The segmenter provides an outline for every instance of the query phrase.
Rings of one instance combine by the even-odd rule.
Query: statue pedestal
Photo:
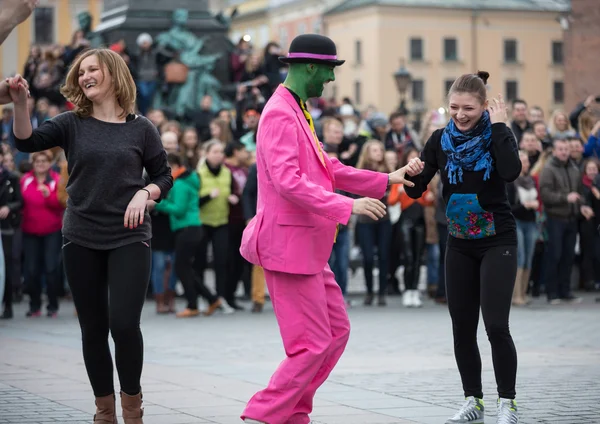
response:
[[[128,50],[133,54],[137,53],[138,49],[136,42],[138,35],[145,32],[150,34],[154,38],[158,34],[169,30],[173,26],[172,18],[174,9],[185,9],[189,11],[189,16],[186,28],[197,36],[209,36],[202,51],[203,54],[223,53],[216,65],[213,74],[221,83],[224,87],[229,84],[229,52],[234,48],[227,36],[228,30],[227,26],[220,22],[210,13],[207,0],[104,0],[104,9],[100,23],[93,31],[102,36],[106,47],[121,39],[125,40]]]

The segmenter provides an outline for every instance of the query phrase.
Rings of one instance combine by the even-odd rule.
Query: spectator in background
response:
[[[203,224],[204,234],[202,242],[196,254],[201,260],[197,262],[196,269],[199,275],[203,276],[208,250],[208,243],[212,243],[213,257],[213,264],[216,280],[217,294],[220,299],[219,305],[212,305],[220,308],[227,313],[235,312],[224,300],[227,295],[228,255],[229,231],[228,227],[230,204],[237,204],[240,199],[232,193],[233,180],[231,172],[224,164],[224,146],[219,140],[213,140],[206,143],[206,160],[200,163],[198,170],[200,177],[200,188],[199,192],[200,216]]]
[[[250,38],[248,35],[244,35],[238,42],[234,50],[231,54],[230,58],[231,68],[231,78],[232,82],[240,82],[246,65],[247,60],[252,52],[252,47],[250,43]]]
[[[578,218],[580,213],[588,220],[593,216],[593,212],[585,203],[583,197],[583,186],[581,173],[575,164],[569,161],[570,150],[568,142],[563,139],[554,139],[553,156],[546,164],[541,173],[539,181],[541,199],[544,205],[547,218],[548,243],[550,259],[547,263],[548,270],[546,287],[548,302],[552,305],[558,304],[562,301],[573,302],[581,302],[580,298],[575,297],[571,292],[571,272],[574,260]]]
[[[2,111],[2,119],[0,123],[0,136],[2,144],[6,144],[12,148],[16,145],[14,144],[13,125],[13,108],[9,106],[5,106]]]
[[[153,40],[150,34],[143,33],[138,36],[136,41],[139,51],[134,57],[132,61],[137,71],[138,76],[136,83],[138,91],[137,102],[138,108],[141,114],[145,115],[153,101],[156,90],[159,73],[159,68],[156,51],[153,48]]]
[[[510,126],[514,134],[517,141],[521,140],[523,133],[527,130],[532,129],[530,123],[527,119],[527,104],[524,100],[520,99],[515,99],[512,103],[512,118]]]
[[[179,148],[181,155],[184,160],[184,165],[191,169],[196,169],[199,161],[198,149],[199,145],[199,140],[197,130],[193,127],[189,127],[184,130],[182,135],[180,144]]]
[[[242,201],[242,197],[248,176],[249,153],[244,144],[237,142],[232,142],[227,145],[225,149],[225,160],[224,165],[230,170],[232,181],[231,193],[238,201],[232,201],[234,197],[230,198],[228,228],[229,235],[228,248],[228,252],[227,281],[226,286],[225,299],[230,306],[237,310],[245,309],[237,303],[235,297],[239,281],[243,280],[245,293],[249,298],[251,293],[250,264],[241,255],[239,249],[246,224],[244,216]]]
[[[243,193],[243,207],[246,224],[256,215],[258,191],[257,182],[257,166],[254,162],[249,168],[248,178]],[[252,313],[259,313],[263,311],[265,300],[265,282],[264,269],[260,266],[256,265],[252,265],[251,288],[251,296],[253,304]]]
[[[221,304],[221,300],[211,292],[204,284],[202,280],[196,273],[195,261],[202,261],[196,254],[204,237],[200,217],[197,196],[201,185],[197,173],[186,168],[178,155],[171,153],[167,156],[174,180],[174,185],[167,198],[159,203],[149,200],[148,205],[151,209],[155,208],[158,212],[168,215],[170,223],[170,229],[175,235],[175,250],[174,254],[175,262],[174,271],[181,279],[184,288],[187,305],[186,309],[177,314],[177,318],[190,318],[200,315],[197,301],[198,293],[209,302],[210,306],[204,314],[208,316],[213,314]]]
[[[536,218],[536,214],[540,204],[538,198],[539,196],[535,181],[530,174],[530,170],[529,153],[520,150],[519,155],[522,166],[520,175],[514,182],[507,185],[507,189],[508,199],[511,205],[512,212],[515,218],[517,231],[517,271],[512,300],[512,304],[516,306],[522,306],[528,303],[527,297],[527,290],[529,285],[531,268],[535,246],[538,236],[538,232]],[[525,133],[524,135],[532,133]]]
[[[568,116],[564,111],[560,110],[556,110],[552,115],[549,127],[549,132],[551,137],[556,138],[566,138],[570,137],[575,136],[576,132],[572,127],[569,121]]]
[[[535,135],[541,144],[541,148],[544,150],[552,148],[552,138],[549,136],[546,125],[543,121],[534,121],[532,124],[533,131]]]
[[[3,165],[5,154],[0,151],[0,228],[2,244],[4,263],[4,277],[5,281],[4,290],[0,291],[0,295],[3,299],[3,312],[0,316],[1,319],[11,319],[13,316],[12,304],[13,296],[13,282],[15,278],[15,270],[13,258],[14,235],[19,231],[21,225],[23,201],[20,184],[18,176],[9,170]]]
[[[542,152],[542,144],[536,136],[531,130],[526,130],[523,134],[519,144],[520,150],[524,151],[528,156],[528,165],[532,168],[538,160]]]
[[[528,120],[531,124],[532,123],[539,121],[544,121],[544,112],[542,108],[538,106],[533,106],[529,108],[528,116]]]
[[[53,158],[52,152],[48,150],[32,154],[33,170],[25,174],[21,181],[21,189],[23,197],[23,218],[22,222],[25,278],[25,284],[30,297],[30,306],[27,317],[39,317],[41,313],[42,275],[45,281],[48,299],[47,317],[56,317],[58,310],[58,296],[59,284],[57,271],[60,262],[62,217],[64,209],[57,198],[57,191],[60,180],[60,175],[50,169]]]
[[[374,276],[375,252],[377,252],[378,264],[378,306],[387,306],[386,296],[387,292],[387,275],[392,230],[388,212],[384,216],[377,220],[361,215],[357,217],[356,232],[363,258],[363,267],[367,293],[364,300],[364,305],[371,306],[374,299],[374,287],[373,280]],[[386,173],[393,172],[388,169],[384,159],[384,144],[378,140],[369,140],[364,144],[356,168],[361,169]],[[381,199],[382,203],[387,204],[388,193]]]
[[[385,146],[386,150],[395,150],[398,154],[399,158],[404,156],[404,152],[409,148],[418,149],[422,147],[417,133],[408,127],[406,122],[407,116],[405,112],[396,112],[391,114],[389,119],[390,129],[385,137]]]
[[[213,109],[213,99],[209,94],[202,97],[199,108],[194,110],[187,110],[185,113],[185,119],[195,127],[197,133],[197,137],[202,141],[208,141],[211,137],[210,124],[215,116]]]
[[[209,127],[211,136],[211,140],[217,140],[221,142],[223,148],[229,143],[233,142],[233,137],[232,132],[229,125],[225,120],[218,118],[211,120]]]

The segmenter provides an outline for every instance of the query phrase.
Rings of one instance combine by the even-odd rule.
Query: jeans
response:
[[[571,273],[574,261],[577,230],[577,221],[573,220],[566,220],[547,217],[548,243],[546,277],[546,289],[548,300],[552,300],[558,298],[569,298],[571,294],[570,289]]]
[[[538,236],[538,227],[536,221],[526,221],[516,220],[518,249],[517,252],[517,264],[518,268],[531,269],[535,247]]]
[[[427,277],[428,285],[433,286],[437,286],[439,281],[440,261],[440,251],[439,244],[426,244],[427,254]]]
[[[27,234],[23,234],[23,242],[25,282],[30,298],[30,311],[39,311],[41,308],[42,282],[42,275],[45,280],[48,299],[48,311],[58,311],[58,289],[59,279],[58,268],[60,263],[61,247],[61,232],[59,231],[54,233],[42,236]]]
[[[146,114],[152,103],[156,89],[157,85],[157,81],[137,81],[138,95],[138,107],[142,115],[146,115]]]
[[[336,241],[333,246],[332,253],[329,260],[329,264],[334,274],[336,281],[340,287],[343,295],[346,295],[347,290],[349,262],[350,244],[350,232],[346,226],[342,226],[338,233]]]
[[[356,230],[363,257],[363,266],[367,289],[368,294],[373,294],[373,269],[374,265],[375,249],[377,249],[379,276],[379,296],[385,296],[387,293],[387,275],[392,227],[389,219],[386,219],[372,223],[357,223]]]
[[[152,264],[151,279],[153,287],[153,292],[155,295],[164,293],[164,277],[167,258],[170,258],[171,266],[170,274],[168,284],[168,290],[174,290],[177,282],[177,276],[174,267],[175,258],[174,251],[160,251],[152,250]]]

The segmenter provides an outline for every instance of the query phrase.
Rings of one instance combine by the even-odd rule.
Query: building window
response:
[[[444,60],[447,61],[454,61],[458,60],[457,49],[457,40],[454,38],[445,38],[444,41]]]
[[[321,19],[318,19],[313,22],[313,33],[317,34],[321,34],[321,32],[322,24]]]
[[[561,81],[554,81],[553,86],[553,97],[554,103],[559,104],[565,103],[564,102],[564,83]]]
[[[361,92],[361,82],[359,81],[355,81],[354,88],[354,97],[355,103],[359,105],[362,103]]]
[[[306,32],[306,24],[304,23],[299,23],[297,28],[298,34],[299,35],[305,34]]]
[[[54,42],[55,27],[54,8],[50,7],[39,7],[35,9],[34,16],[34,44],[53,44]]]
[[[555,64],[563,64],[563,42],[561,41],[555,41],[553,42],[552,43],[552,63]]]
[[[450,89],[452,86],[455,80],[456,79],[448,79],[444,81],[444,93],[447,94],[449,93]]]
[[[423,103],[424,101],[424,81],[422,80],[413,80],[412,83],[412,98],[413,102],[419,103]]]
[[[287,46],[288,44],[288,36],[287,29],[284,27],[280,27],[279,34],[280,43],[278,43],[282,46]]]
[[[422,61],[423,59],[423,40],[420,38],[411,38],[410,41],[410,56],[411,60],[416,61]]]
[[[355,43],[355,64],[361,64],[362,62],[362,43],[360,40],[356,40]]]
[[[518,98],[518,82],[513,80],[507,80],[505,86],[506,90],[506,94],[505,96],[507,101],[509,102],[514,100]]]
[[[504,40],[504,59],[505,63],[516,63],[517,61],[517,40],[513,39],[506,39],[508,40]]]

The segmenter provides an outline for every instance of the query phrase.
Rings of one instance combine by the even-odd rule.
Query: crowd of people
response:
[[[175,313],[176,283],[181,280],[188,306],[177,316],[186,317],[245,309],[235,297],[241,281],[245,299],[252,299],[252,311],[261,312],[265,301],[264,276],[240,256],[239,248],[244,227],[255,212],[257,191],[254,159],[256,132],[262,108],[285,75],[285,65],[276,60],[281,48],[272,42],[259,52],[244,38],[231,54],[232,81],[238,84],[235,110],[213,110],[211,96],[205,96],[197,108],[175,117],[150,107],[155,87],[148,87],[143,76],[152,62],[143,58],[151,51],[151,37],[143,33],[138,39],[138,51],[132,54],[120,44],[110,47],[136,69],[137,112],[147,117],[156,126],[170,163],[188,184],[186,188],[200,187],[197,194],[201,231],[196,233],[197,244],[175,244],[182,205],[164,202],[148,205],[152,218],[152,270],[149,292],[156,300],[156,313]],[[519,235],[518,270],[513,305],[527,305],[530,297],[545,294],[551,304],[578,301],[570,289],[597,290],[600,284],[600,237],[595,229],[600,223],[599,131],[596,96],[590,96],[570,113],[556,109],[548,119],[542,109],[519,99],[512,102],[510,127],[519,143],[523,172],[509,188],[509,196]],[[3,318],[12,318],[11,303],[27,294],[30,300],[29,317],[42,315],[42,292],[47,293],[47,316],[56,316],[60,297],[69,296],[70,288],[64,276],[60,245],[63,213],[66,206],[67,161],[60,147],[29,155],[17,150],[13,130],[13,108],[4,106],[0,130],[2,140],[0,186],[0,214],[6,272]],[[386,217],[376,221],[364,216],[354,217],[348,226],[341,226],[329,263],[345,296],[350,275],[362,267],[365,287],[364,305],[386,305],[386,296],[401,294],[404,307],[421,307],[424,293],[438,303],[446,303],[443,267],[447,235],[453,231],[446,218],[440,179],[436,175],[418,200],[409,197],[402,186],[391,187],[383,200],[387,207]],[[419,123],[411,123],[405,112],[384,113],[371,105],[360,111],[349,98],[338,99],[312,99],[306,104],[326,153],[355,168],[391,172],[418,156],[434,131],[447,125],[448,114],[432,109]],[[72,106],[59,91],[71,63],[88,44],[77,31],[70,46],[33,47],[22,74],[32,89],[27,104],[34,130]],[[193,253],[196,281],[183,275],[188,271],[174,269],[174,257]],[[213,268],[216,284],[213,291],[203,283],[205,269]],[[422,270],[426,269],[427,292],[419,291]],[[197,294],[204,300],[198,307]]]

